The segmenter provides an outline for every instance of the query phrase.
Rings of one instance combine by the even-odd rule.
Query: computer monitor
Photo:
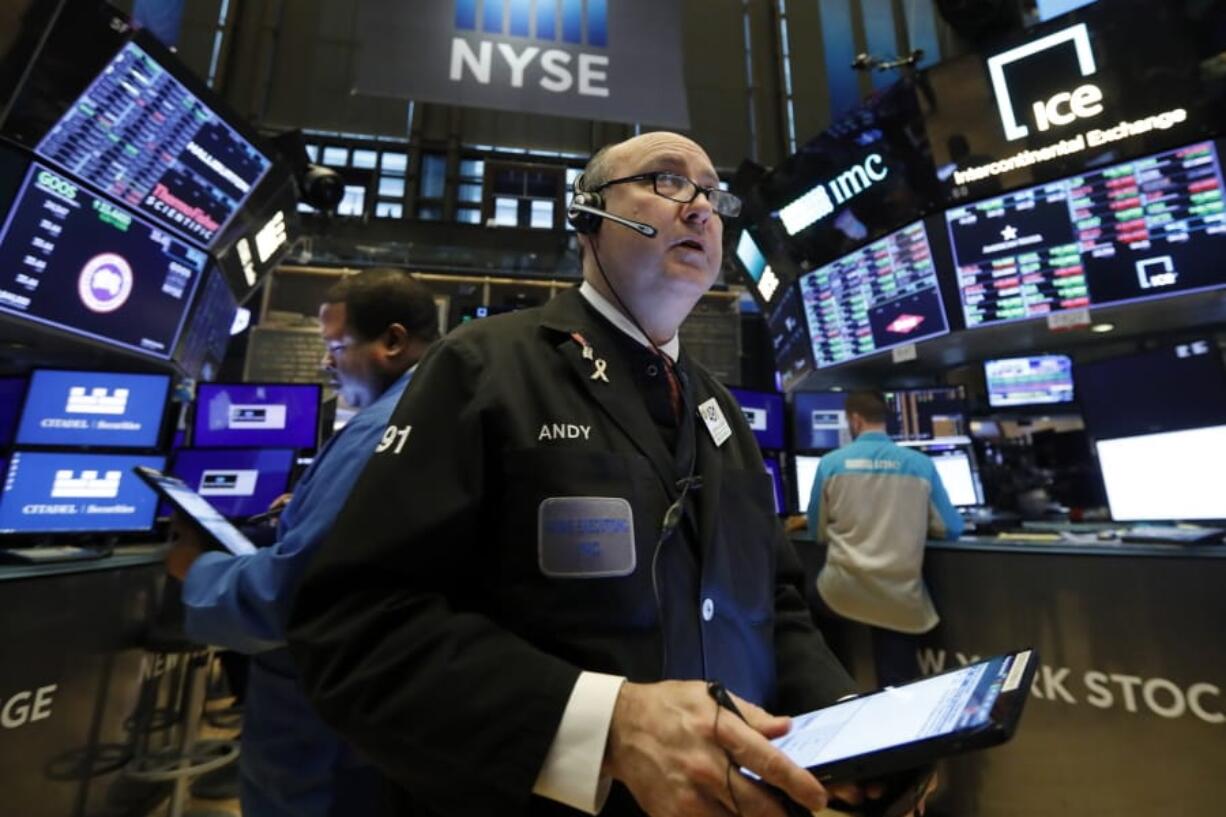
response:
[[[0,231],[0,312],[155,358],[168,359],[174,349],[195,290],[209,261],[206,252],[150,224],[143,216],[94,194],[68,177],[33,161]]]
[[[17,424],[26,388],[27,382],[25,378],[17,377],[0,377],[0,450],[12,445]]]
[[[1074,385],[1071,359],[1064,355],[1045,355],[1041,356],[989,360],[984,362],[989,404],[992,408],[1008,408],[1039,405],[1045,406],[1070,403],[1074,400]]]
[[[159,441],[170,383],[169,375],[94,371],[36,370],[32,374],[16,437],[17,445],[117,448],[157,448]]]
[[[1224,482],[1223,465],[1226,461],[1226,425],[1097,441],[1097,452],[1112,518],[1119,521],[1226,520],[1226,492],[1222,488]]]
[[[794,484],[796,491],[795,500],[798,513],[807,513],[821,458],[820,456],[802,454],[793,457],[795,476]]]
[[[965,392],[961,386],[902,390],[883,393],[888,407],[887,422],[887,432],[893,439],[917,441],[937,439],[961,439],[966,437],[966,403]]]
[[[211,266],[205,275],[205,279],[173,356],[174,361],[183,373],[192,378],[208,381],[214,378],[223,360],[231,338],[231,332],[238,309],[237,301],[230,287],[216,266]]]
[[[777,393],[754,391],[735,388],[728,389],[737,401],[760,447],[769,450],[781,450],[785,448],[784,422],[784,397]]]
[[[1098,439],[1133,436],[1226,424],[1226,377],[1219,350],[1213,341],[1206,339],[1167,345],[1145,352],[1078,365],[1076,375],[1079,403],[1087,429]]]
[[[169,473],[179,478],[226,517],[247,517],[267,511],[271,502],[287,490],[291,473],[295,463],[295,452],[291,449],[181,449],[175,455]]]
[[[276,448],[313,449],[317,443],[321,393],[321,387],[317,384],[202,383],[198,385],[193,414],[192,435],[193,446],[199,448]]]
[[[828,451],[850,442],[851,438],[844,406],[847,394],[841,392],[796,392],[793,396],[793,431],[794,449],[798,451]]]
[[[0,498],[0,533],[48,534],[64,532],[87,533],[109,533],[147,531],[153,527],[157,503],[156,494],[131,471],[137,464],[161,470],[164,466],[164,456],[150,455],[59,453],[18,451],[13,453]]]
[[[125,43],[101,72],[36,144],[34,153],[122,201],[180,237],[205,246],[213,244],[271,166],[271,159],[170,70],[174,59],[143,37]]]
[[[946,334],[950,330],[924,222],[917,222],[803,275],[799,280],[816,366],[820,368],[837,365],[893,348]]]
[[[974,469],[969,451],[964,448],[948,448],[944,449],[934,448],[924,452],[933,462],[947,494],[952,504],[959,507],[969,507],[983,504],[982,488]]]
[[[783,515],[788,512],[787,498],[784,489],[784,483],[782,473],[782,469],[778,460],[773,454],[763,457],[766,469],[772,480],[773,492],[776,514]]]

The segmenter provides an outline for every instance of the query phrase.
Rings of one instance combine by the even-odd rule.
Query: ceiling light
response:
[[[1099,323],[1091,326],[1090,328],[1092,332],[1099,333],[1107,333],[1113,331],[1115,328],[1114,324],[1108,323]]]

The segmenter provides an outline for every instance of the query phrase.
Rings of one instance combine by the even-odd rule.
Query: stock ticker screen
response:
[[[193,292],[208,261],[207,253],[152,225],[139,216],[88,192],[85,188],[33,161],[0,234],[0,311],[163,359],[170,357]]]
[[[1036,317],[1063,310],[1149,299],[1226,285],[1226,270],[1218,260],[1226,249],[1226,212],[1222,199],[1223,176],[1214,144],[1206,141],[946,211],[946,217],[956,268],[963,312],[968,328]]]
[[[36,146],[35,153],[196,242],[210,244],[240,207],[271,165],[269,160],[138,45],[129,41]]]
[[[938,285],[935,266],[923,222],[916,222],[831,263],[804,275],[800,281],[815,363],[820,368],[842,363],[896,346],[948,333],[948,323]]]

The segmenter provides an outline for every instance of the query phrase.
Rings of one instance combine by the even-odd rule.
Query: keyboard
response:
[[[1133,543],[1172,544],[1190,545],[1201,544],[1219,544],[1226,535],[1226,530],[1217,528],[1196,527],[1152,526],[1141,525],[1124,530],[1121,534],[1121,541]]]

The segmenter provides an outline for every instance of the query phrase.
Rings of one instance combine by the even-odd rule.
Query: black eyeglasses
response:
[[[715,187],[703,187],[688,177],[668,172],[651,172],[611,180],[598,186],[594,192],[618,184],[646,181],[652,181],[654,192],[661,197],[683,204],[692,203],[700,193],[705,194],[714,211],[723,217],[738,217],[741,211],[742,201],[738,196]]]

